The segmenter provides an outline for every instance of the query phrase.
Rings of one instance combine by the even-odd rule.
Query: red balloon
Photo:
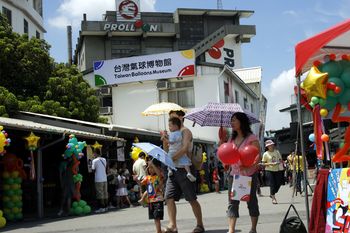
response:
[[[251,166],[254,162],[259,153],[259,151],[257,147],[252,145],[248,145],[241,149],[240,150],[240,158],[242,165],[247,167]]]
[[[240,155],[239,151],[235,148],[233,143],[223,143],[218,149],[217,154],[219,159],[225,164],[234,164],[238,162],[240,157]]]

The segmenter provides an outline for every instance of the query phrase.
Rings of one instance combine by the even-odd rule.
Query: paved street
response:
[[[75,217],[38,221],[18,224],[9,226],[2,230],[5,232],[26,233],[63,232],[90,233],[133,233],[137,232],[150,233],[155,232],[152,220],[148,220],[148,215],[147,208],[140,207],[128,208],[130,209],[117,210],[102,214],[94,214],[83,217]],[[280,192],[276,195],[279,205],[273,205],[269,196],[269,190],[266,186],[262,190],[264,197],[259,197],[259,202],[261,215],[259,220],[258,229],[258,233],[275,233],[279,232],[279,226],[289,205],[292,201],[291,189],[286,186],[282,186]],[[227,220],[225,216],[225,211],[227,207],[227,190],[220,194],[212,193],[200,195],[199,200],[202,206],[206,232],[213,233],[227,233]],[[178,204],[178,227],[179,232],[191,232],[195,224],[193,215],[189,205],[182,199]],[[245,203],[241,203],[240,214],[241,216],[238,221],[237,228],[237,232],[248,233],[250,229],[250,221]],[[295,205],[306,226],[306,216],[304,198],[299,195],[294,198]],[[165,220],[162,222],[164,227],[167,223],[167,211],[165,211]],[[310,199],[310,209],[311,207],[311,197]]]

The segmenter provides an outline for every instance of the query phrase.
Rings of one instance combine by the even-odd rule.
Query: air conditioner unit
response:
[[[98,90],[100,91],[100,95],[102,95],[106,96],[111,95],[111,88],[109,87],[102,87]]]
[[[108,106],[109,107],[100,107],[99,110],[100,115],[111,115],[113,114],[113,110],[112,107]]]
[[[171,85],[170,87],[170,82],[166,80],[161,80],[157,82],[157,89],[161,90],[165,90],[170,89]]]

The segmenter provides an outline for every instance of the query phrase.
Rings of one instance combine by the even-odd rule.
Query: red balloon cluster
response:
[[[229,142],[230,143],[223,143],[218,149],[217,153],[218,157],[222,163],[227,164],[234,164],[238,162],[240,160],[242,164],[242,165],[247,167],[251,166],[254,162],[259,153],[259,152],[258,148],[252,145],[248,145],[243,148],[239,150],[237,149],[233,143]]]
[[[238,162],[240,158],[240,154],[238,150],[235,147],[233,143],[229,142],[230,143],[223,143],[218,149],[217,154],[219,159],[225,164],[234,164]]]

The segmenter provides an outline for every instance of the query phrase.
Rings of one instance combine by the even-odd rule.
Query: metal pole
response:
[[[301,111],[301,105],[300,101],[301,95],[300,83],[301,85],[300,76],[298,76],[296,77],[297,87],[297,109],[299,122],[300,138],[300,145],[303,161],[303,166],[304,170],[303,174],[304,182],[303,182],[305,194],[306,218],[307,216],[307,226],[309,226],[309,203],[308,198],[307,179],[307,174],[306,159],[304,147],[304,140],[303,127],[303,123]]]

